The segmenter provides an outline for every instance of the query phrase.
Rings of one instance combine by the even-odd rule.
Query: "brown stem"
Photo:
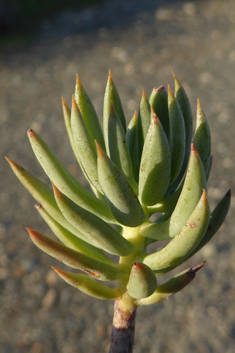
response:
[[[136,309],[133,309],[133,311],[126,311],[122,310],[118,301],[115,301],[114,308],[114,314],[112,330],[111,335],[111,344],[110,348],[109,353],[132,353],[133,351],[134,340],[135,324]]]

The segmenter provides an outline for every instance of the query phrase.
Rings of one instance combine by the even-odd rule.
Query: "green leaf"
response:
[[[98,171],[99,181],[111,211],[118,222],[126,226],[131,227],[136,227],[143,223],[146,217],[137,197],[133,190],[125,178],[116,166],[100,147],[97,142],[98,167]]]
[[[222,225],[227,215],[230,206],[231,198],[231,190],[228,190],[228,191],[220,201],[213,211],[212,212],[210,216],[208,227],[206,232],[203,238],[199,244],[190,255],[189,257],[193,256],[196,253],[211,240],[214,235],[215,235]]]
[[[126,131],[126,121],[121,102],[117,89],[113,81],[112,74],[111,76],[111,71],[109,71],[109,75],[106,87],[104,99],[103,116],[103,129],[105,144],[107,152],[108,154],[108,130],[111,102],[112,102],[122,125],[125,133]],[[102,145],[98,144],[100,145],[102,149],[103,149]],[[96,141],[99,143],[98,140]]]
[[[182,183],[176,191],[169,196],[165,197],[158,203],[152,206],[148,206],[147,208],[149,212],[149,213],[158,212],[170,213],[171,214],[175,208],[176,205],[180,195],[182,191],[183,183]]]
[[[191,150],[191,154],[190,158],[187,172],[183,187],[175,208],[170,218],[164,222],[160,222],[155,224],[143,225],[143,229],[141,229],[141,235],[147,237],[158,239],[167,239],[167,237],[172,238],[177,234],[186,222],[192,213],[196,206],[201,196],[202,190],[203,188],[206,189],[206,179],[204,169],[200,158],[195,147],[192,142]]]
[[[158,116],[163,127],[165,133],[169,141],[170,135],[170,125],[169,121],[168,104],[168,97],[167,92],[164,86],[162,86],[154,88],[150,96],[149,102],[157,116]]]
[[[169,86],[168,89],[168,105],[170,125],[170,139],[171,161],[171,179],[170,184],[172,184],[179,174],[183,164],[185,154],[186,138],[184,119],[179,105]]]
[[[95,215],[79,206],[74,203],[64,195],[54,186],[54,193],[56,201],[61,211],[64,216],[72,225],[86,236],[89,240],[88,242],[95,246],[100,248],[110,253],[115,255],[119,255],[123,256],[128,255],[135,250],[135,246],[124,238],[112,227],[101,219]]]
[[[168,298],[171,295],[176,293],[180,291],[188,285],[195,278],[196,274],[196,272],[202,268],[205,264],[205,262],[203,262],[195,267],[185,270],[179,274],[175,276],[160,286],[156,288],[155,292],[150,296],[148,298],[144,298],[139,300],[135,302],[137,306],[138,305],[149,305],[160,302],[164,299]]]
[[[27,228],[31,238],[35,245],[43,251],[67,265],[74,268],[79,269],[100,280],[116,280],[124,277],[127,275],[126,268],[122,265],[113,265],[100,261],[81,253],[69,248],[58,242],[53,240],[46,236],[40,233],[33,230]]]
[[[103,219],[108,222],[115,222],[106,204],[97,198],[84,187],[73,177],[56,157],[46,144],[33,130],[29,130],[28,135],[34,152],[38,160],[45,172],[53,183],[68,197],[76,203],[82,207],[92,212]]]
[[[119,118],[112,103],[111,104],[109,121],[108,130],[109,154],[110,158],[116,165],[123,174],[136,193],[138,189],[137,183],[134,178],[131,160],[125,137],[125,133]]]
[[[143,205],[148,206],[154,205],[160,201],[161,201],[165,194],[169,185],[170,180],[171,168],[171,162],[170,151],[167,138],[165,134],[159,119],[156,115],[152,109],[152,121],[145,139],[142,155],[140,167],[139,180],[139,196],[140,200]]]
[[[141,160],[142,151],[145,139],[146,136],[148,131],[151,120],[151,108],[146,95],[145,90],[143,90],[141,99],[140,104],[140,106],[138,114],[138,124],[137,122],[138,128],[138,146],[139,160]]]
[[[100,145],[104,148],[104,140],[101,127],[99,121],[99,120],[93,105],[90,99],[82,85],[78,76],[77,74],[76,79],[75,94],[74,94],[76,102],[84,120],[91,139],[92,145],[93,143],[93,147],[95,150],[95,140],[97,140]]]
[[[155,273],[162,274],[167,272],[173,269],[183,263],[198,245],[202,239],[206,232],[209,221],[210,212],[209,211],[209,207],[205,190],[204,189],[202,195],[197,205],[186,223],[177,235],[161,250],[152,254],[148,255],[144,257],[143,262],[151,268]]]
[[[72,131],[74,144],[81,163],[84,171],[85,176],[87,176],[89,182],[101,193],[103,193],[98,180],[97,163],[97,156],[96,151],[94,148],[83,118],[75,100],[73,96],[72,101],[71,124]]]
[[[211,139],[209,125],[206,117],[201,107],[201,105],[199,100],[198,98],[197,107],[197,111],[196,126],[194,138],[193,140],[195,145],[197,149],[203,164],[206,175],[207,174],[210,167],[211,144]]]
[[[155,290],[157,286],[157,282],[156,277],[153,271],[146,265],[142,263],[134,263],[131,270],[129,280],[127,286],[127,290],[129,294],[132,298],[139,299],[149,297]]]
[[[101,250],[97,248],[85,241],[79,238],[73,234],[57,222],[47,213],[43,207],[40,204],[35,206],[41,216],[48,225],[52,231],[57,237],[64,245],[82,253],[104,262],[113,263]],[[84,235],[84,239],[86,239],[85,237]]]
[[[116,299],[120,296],[120,292],[116,289],[113,289],[106,286],[98,282],[92,278],[84,274],[78,274],[65,271],[59,269],[54,267],[52,267],[56,272],[64,281],[78,289],[84,293],[90,296],[100,299]]]
[[[127,129],[126,136],[127,147],[128,147],[132,163],[133,173],[136,181],[138,182],[139,174],[139,165],[138,146],[138,122],[137,113],[136,110],[129,124]]]
[[[80,238],[81,236],[85,241],[89,240],[84,235],[70,224],[64,217],[60,211],[54,198],[54,195],[51,189],[45,184],[35,177],[25,169],[9,159],[10,158],[6,158],[15,174],[20,181],[30,193],[38,203],[40,203],[50,216],[61,225],[72,233]]]

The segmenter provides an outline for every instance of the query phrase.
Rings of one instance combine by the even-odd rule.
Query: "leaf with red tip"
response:
[[[44,235],[36,231],[27,228],[28,231],[32,240],[38,248],[67,265],[71,267],[79,269],[85,272],[90,274],[94,277],[104,281],[109,280],[116,280],[126,276],[126,271],[123,266],[114,264],[114,265],[103,262],[69,248],[60,243],[55,241]]]
[[[168,141],[160,121],[152,109],[151,116],[152,120],[147,134],[146,136],[142,154],[139,176],[139,198],[142,204],[146,206],[151,206],[161,201],[165,194],[169,185],[171,172],[171,159],[169,146]]]
[[[164,299],[168,298],[169,296],[178,292],[185,288],[194,279],[196,275],[196,272],[202,268],[205,264],[205,262],[204,262],[200,264],[199,265],[189,269],[185,270],[172,278],[160,286],[156,288],[155,292],[150,296],[148,298],[144,298],[139,300],[135,302],[137,306],[138,305],[149,305],[160,302]]]
[[[156,277],[153,271],[146,265],[142,263],[134,263],[131,269],[129,280],[127,286],[127,290],[129,294],[132,298],[139,299],[149,297],[155,290],[157,286],[157,282]]]
[[[138,146],[138,122],[137,113],[136,110],[128,126],[126,134],[126,140],[130,155],[132,164],[133,172],[135,179],[138,183],[139,173],[139,165]]]
[[[197,107],[197,111],[196,126],[194,138],[193,140],[202,161],[203,167],[204,165],[205,172],[207,175],[210,165],[211,143],[211,139],[209,125],[206,117],[202,109],[199,99],[198,98]]]
[[[29,130],[28,135],[34,152],[39,162],[46,173],[52,182],[63,192],[72,200],[79,205],[90,211],[109,222],[115,221],[110,212],[106,204],[97,198],[77,181],[67,170],[62,164],[55,156],[48,146],[33,130]]]
[[[154,88],[150,96],[149,102],[153,109],[156,114],[160,120],[163,127],[165,133],[169,141],[170,133],[169,115],[168,110],[168,95],[166,90],[164,86],[162,86]]]
[[[104,146],[104,140],[101,127],[99,121],[99,120],[93,105],[87,93],[83,87],[79,78],[77,74],[76,79],[75,94],[74,94],[76,102],[82,115],[84,120],[91,139],[91,143],[93,144],[93,148],[95,149],[95,141],[96,139],[103,148]]]
[[[96,151],[93,146],[90,136],[83,118],[75,100],[73,96],[72,98],[71,124],[71,126],[73,137],[74,145],[76,149],[80,162],[83,168],[84,174],[87,178],[90,184],[94,186],[100,193],[103,193],[98,180],[97,165],[97,158]]]
[[[112,102],[125,132],[126,132],[126,121],[121,102],[117,89],[113,81],[112,74],[111,76],[111,71],[109,71],[109,75],[106,87],[104,99],[103,116],[103,131],[106,149],[108,153],[108,130],[111,102]],[[103,150],[104,149],[101,144],[97,141]]]
[[[206,232],[209,221],[210,212],[209,210],[209,206],[205,190],[204,189],[202,195],[197,205],[189,218],[186,223],[176,236],[161,250],[152,254],[146,255],[142,261],[150,267],[155,273],[162,274],[167,272],[173,269],[183,263],[194,250],[198,245],[201,241]]]
[[[148,237],[159,240],[169,239],[175,236],[185,224],[195,208],[201,196],[202,189],[206,189],[206,178],[203,166],[201,160],[193,143],[192,144],[191,149],[191,153],[188,167],[187,172],[183,186],[179,197],[174,210],[171,216],[168,220],[162,222],[151,224],[147,224],[142,227],[140,232],[142,236]]]
[[[99,299],[116,299],[120,296],[120,292],[116,289],[110,288],[98,282],[92,278],[84,274],[78,274],[61,270],[52,266],[52,267],[56,272],[64,281],[88,295]]]
[[[63,244],[68,247],[99,260],[102,261],[106,262],[113,263],[101,250],[88,243],[88,242],[81,239],[76,236],[57,222],[49,215],[41,205],[36,205],[36,208],[41,216],[48,225],[52,231]],[[85,235],[82,239],[86,239]]]
[[[211,240],[211,238],[215,235],[222,225],[228,213],[231,201],[231,190],[229,189],[228,191],[220,201],[216,207],[215,207],[210,216],[208,227],[206,232],[205,235],[202,240],[192,253],[191,252],[190,257],[194,255],[196,253]]]
[[[171,179],[170,184],[172,184],[179,174],[181,170],[183,163],[185,154],[186,140],[186,134],[184,120],[180,107],[169,86],[168,88],[168,108],[169,112],[170,130],[170,139],[171,161]]]
[[[149,103],[144,88],[143,90],[141,100],[140,102],[140,106],[138,114],[138,146],[139,160],[141,160],[142,151],[145,139],[146,136],[150,125],[151,119],[151,108]]]

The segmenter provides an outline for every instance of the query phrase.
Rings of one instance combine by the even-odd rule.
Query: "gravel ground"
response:
[[[68,13],[58,17],[51,23],[44,23],[37,39],[30,46],[0,49],[0,89],[1,159],[0,280],[0,352],[5,353],[61,353],[108,352],[109,341],[112,319],[113,303],[90,298],[70,287],[57,277],[51,269],[57,262],[36,248],[28,237],[25,226],[50,234],[34,208],[34,201],[16,179],[2,157],[6,155],[31,171],[42,180],[48,182],[30,148],[26,133],[27,128],[32,128],[44,138],[66,166],[81,182],[85,182],[73,158],[63,124],[60,95],[70,102],[75,82],[75,73],[78,73],[100,116],[102,112],[102,100],[109,67],[120,93],[127,118],[130,119],[140,100],[142,88],[149,94],[154,86],[170,83],[173,87],[172,69],[184,85],[192,102],[192,107],[194,114],[198,96],[211,125],[214,163],[209,183],[209,194],[212,209],[229,187],[235,188],[234,141],[235,84],[234,77],[235,53],[235,2],[211,0],[188,2],[181,1],[167,2],[145,1],[129,2],[112,0],[99,7],[77,15]],[[234,352],[235,336],[234,272],[235,268],[235,248],[232,227],[235,203],[232,197],[232,205],[225,224],[212,242],[190,260],[188,265],[193,266],[206,259],[207,264],[188,288],[158,305],[139,308],[137,316],[135,353],[167,353],[198,352],[209,353]]]

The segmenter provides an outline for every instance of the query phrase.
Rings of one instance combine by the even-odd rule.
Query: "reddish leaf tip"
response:
[[[82,86],[81,83],[80,79],[77,73],[76,75],[76,85],[81,87]]]
[[[108,78],[111,83],[113,79],[112,78],[111,70],[109,68],[109,73]]]
[[[193,152],[197,152],[197,150],[195,145],[192,140],[191,145],[191,151]]]
[[[202,196],[204,202],[207,202],[207,194],[205,189],[203,189]]]
[[[171,89],[169,83],[168,86],[168,94],[173,97],[174,97],[174,95]]]
[[[190,271],[195,273],[201,269],[206,263],[206,261],[203,261],[203,262],[196,266],[190,269]]]

